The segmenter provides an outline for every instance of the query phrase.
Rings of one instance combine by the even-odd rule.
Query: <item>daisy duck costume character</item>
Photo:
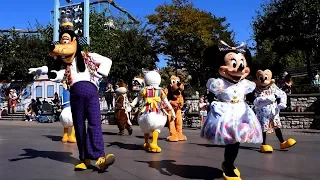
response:
[[[64,129],[64,132],[61,141],[64,142],[75,143],[76,141],[75,131],[74,129],[72,116],[70,104],[70,93],[67,89],[67,88],[66,84],[63,84],[62,103],[63,108],[59,117],[59,119]],[[29,68],[29,74],[36,74],[38,75],[43,74],[47,74],[50,79],[50,75],[48,73],[48,67],[46,66],[41,66],[43,67],[33,68]],[[71,128],[71,131],[69,135],[69,128]],[[53,70],[58,70],[54,68],[53,68]]]
[[[62,25],[64,27],[59,34],[60,44],[55,45],[51,44],[49,48],[51,57],[57,57],[63,67],[60,71],[52,70],[51,72],[55,76],[50,80],[56,82],[62,82],[66,84],[68,89],[70,92],[70,102],[72,115],[79,154],[80,162],[75,166],[75,170],[85,170],[91,164],[91,160],[97,160],[96,165],[102,170],[104,170],[114,163],[115,159],[113,154],[108,154],[106,157],[104,150],[104,144],[101,126],[101,116],[98,92],[98,88],[102,77],[108,75],[112,64],[112,61],[108,58],[95,53],[84,52],[83,53],[77,37],[73,29],[73,24],[69,21],[64,21]],[[86,127],[86,119],[88,122],[88,127]]]
[[[169,111],[175,120],[175,115],[171,105],[170,104],[165,93],[163,89],[159,86],[161,82],[161,75],[155,70],[150,71],[144,71],[145,76],[144,77],[146,83],[145,87],[141,89],[140,94],[137,98],[135,98],[131,105],[133,108],[142,98],[144,102],[143,103],[140,116],[138,118],[138,122],[141,129],[144,134],[145,143],[143,145],[143,149],[149,152],[154,152],[158,153],[161,152],[161,148],[158,145],[157,141],[162,128],[166,125],[168,112]],[[152,134],[152,141],[153,142],[149,143],[149,138]]]
[[[267,133],[272,133],[274,128],[275,133],[277,137],[280,142],[280,148],[283,149],[288,148],[296,144],[295,140],[291,138],[285,141],[282,134],[281,129],[281,123],[279,114],[280,110],[286,108],[287,96],[285,92],[281,90],[275,85],[275,81],[272,77],[272,72],[268,69],[264,70],[258,70],[256,73],[256,77],[255,81],[256,85],[256,88],[254,92],[255,98],[254,102],[253,102],[256,115],[262,126],[263,134],[263,142],[260,148],[260,152],[265,153],[270,153],[274,150],[271,145],[266,144],[266,139]],[[277,98],[281,100],[279,104],[276,100]]]
[[[244,43],[237,47],[232,47],[221,41],[219,46],[214,46],[205,50],[205,58],[211,58],[215,61],[213,65],[221,77],[209,79],[206,86],[209,91],[215,94],[215,95],[218,100],[212,102],[210,110],[201,130],[201,137],[210,141],[214,144],[225,145],[224,162],[222,163],[223,175],[223,180],[241,180],[240,176],[240,172],[234,165],[234,163],[238,154],[240,143],[262,143],[262,132],[260,124],[253,111],[244,100],[246,94],[252,92],[255,88],[255,83],[246,79],[250,71],[249,64],[252,60],[250,52]]]

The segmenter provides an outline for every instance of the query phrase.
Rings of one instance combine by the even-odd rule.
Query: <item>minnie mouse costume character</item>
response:
[[[275,81],[272,77],[272,72],[268,69],[264,70],[258,70],[256,73],[256,77],[255,82],[257,86],[254,92],[255,96],[255,99],[253,103],[256,115],[262,126],[263,132],[263,142],[260,148],[260,152],[265,153],[271,153],[273,150],[272,146],[266,144],[266,136],[268,132],[272,133],[274,127],[275,133],[280,142],[280,148],[283,149],[288,148],[296,144],[295,140],[291,138],[285,141],[283,138],[282,133],[280,129],[281,127],[281,123],[279,114],[280,110],[286,108],[287,96],[285,92],[281,90],[275,85]],[[276,97],[280,99],[279,105],[276,101]]]
[[[104,170],[114,163],[115,159],[113,154],[109,154],[105,157],[104,144],[101,126],[101,117],[98,93],[98,89],[101,78],[108,75],[112,64],[112,61],[108,58],[95,53],[82,52],[80,44],[76,35],[73,29],[73,25],[69,20],[71,19],[64,19],[65,21],[60,25],[65,28],[62,28],[59,34],[60,44],[56,45],[52,44],[50,46],[50,55],[57,58],[64,67],[58,71],[54,70],[51,71],[50,80],[56,82],[61,82],[67,85],[67,87],[70,92],[70,102],[78,149],[79,153],[80,163],[75,166],[75,170],[85,170],[91,164],[91,160],[97,160],[96,165],[102,170]],[[88,127],[86,127],[86,119],[88,122]]]
[[[237,47],[232,47],[220,40],[221,45],[208,48],[205,52],[205,58],[210,58],[209,56],[216,61],[213,66],[218,70],[220,77],[209,79],[206,86],[208,90],[216,95],[218,101],[212,101],[210,110],[201,130],[201,137],[206,139],[215,144],[222,145],[226,145],[225,147],[224,162],[222,163],[223,175],[223,180],[241,180],[240,175],[240,171],[234,166],[234,162],[238,154],[240,143],[262,143],[262,132],[260,124],[253,111],[244,101],[245,95],[251,92],[255,89],[255,83],[245,79],[248,75],[250,71],[249,64],[252,60],[250,52],[246,47],[246,44],[244,43]]]

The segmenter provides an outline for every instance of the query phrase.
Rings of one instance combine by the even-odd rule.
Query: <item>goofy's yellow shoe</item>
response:
[[[280,148],[283,149],[284,149],[294,146],[296,144],[296,140],[295,140],[291,138],[287,139],[289,140],[283,142],[283,143],[280,144]]]
[[[241,175],[239,170],[235,167],[234,172],[239,178],[240,176]],[[222,170],[225,171],[225,167],[223,162],[222,165]]]
[[[109,154],[105,157],[101,157],[97,160],[96,164],[100,169],[101,170],[105,170],[115,162],[115,158],[113,154]]]
[[[242,180],[239,176],[237,177],[230,177],[225,175],[225,173],[223,173],[223,179],[226,180]]]
[[[272,153],[273,151],[273,149],[271,145],[261,145],[260,150],[261,153]]]
[[[91,160],[90,159],[86,159],[81,161],[80,162],[80,163],[75,166],[75,170],[86,170],[91,164]]]

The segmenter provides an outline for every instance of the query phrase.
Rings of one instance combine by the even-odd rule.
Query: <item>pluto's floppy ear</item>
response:
[[[142,71],[145,76],[149,71],[149,70],[142,68]]]

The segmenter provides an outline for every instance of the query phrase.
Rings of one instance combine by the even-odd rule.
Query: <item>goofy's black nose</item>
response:
[[[53,44],[52,41],[49,45],[49,51],[52,52],[55,48],[55,44]]]
[[[182,84],[179,82],[177,82],[177,86],[180,86]]]

